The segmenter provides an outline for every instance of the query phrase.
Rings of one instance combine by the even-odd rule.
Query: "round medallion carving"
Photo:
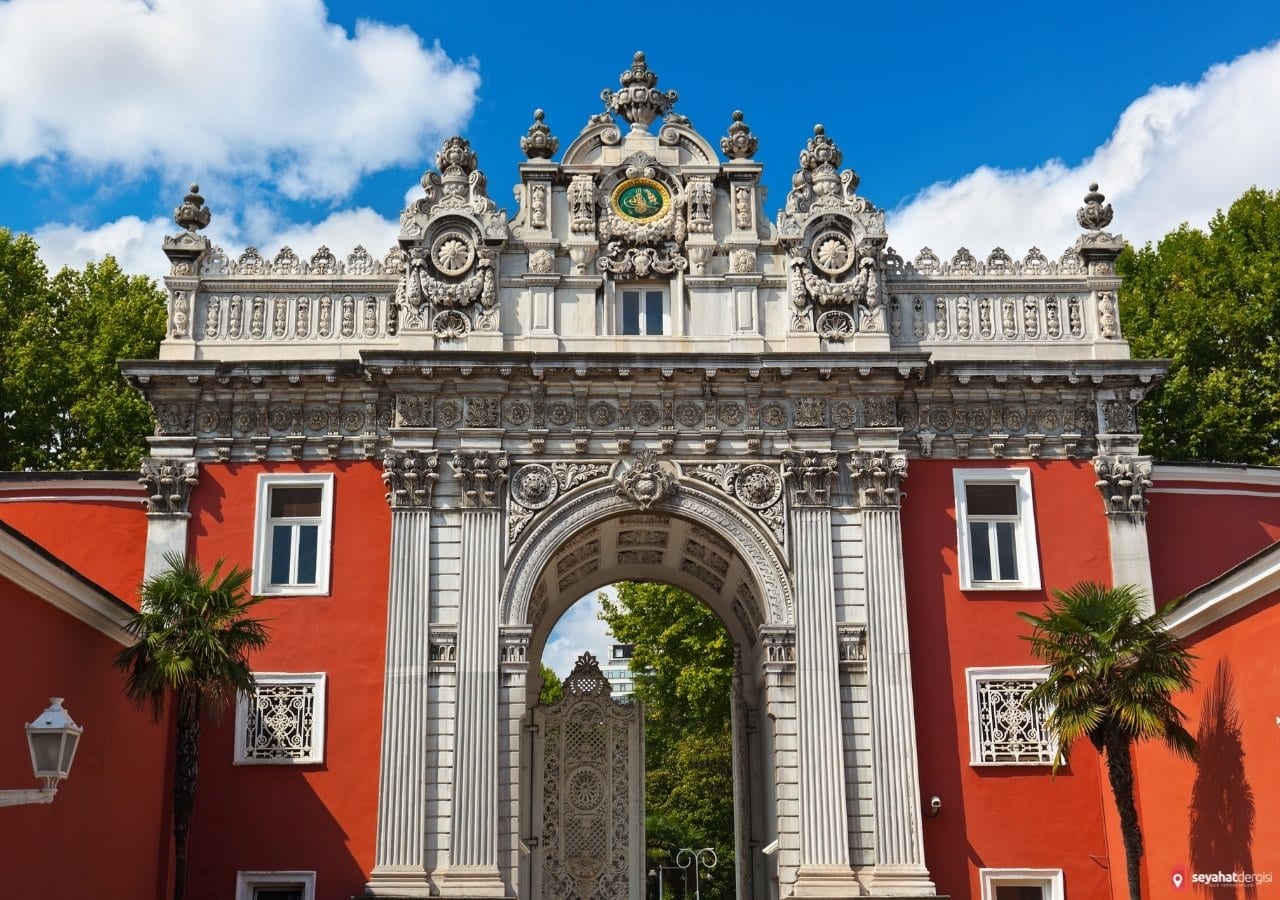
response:
[[[773,505],[780,498],[782,491],[781,477],[774,469],[762,464],[752,464],[743,468],[734,481],[734,494],[746,505],[754,509],[763,509]]]
[[[657,408],[654,404],[647,402],[641,402],[636,404],[634,411],[634,418],[637,424],[642,427],[648,427],[657,423],[659,416]]]
[[[553,425],[562,426],[568,424],[573,417],[573,411],[572,407],[569,403],[562,401],[553,402],[548,408],[547,413],[547,418]]]
[[[442,426],[448,428],[454,427],[462,419],[462,413],[460,405],[456,402],[452,401],[445,401],[438,404],[436,408],[436,421]]]
[[[720,420],[727,426],[733,427],[741,424],[743,417],[743,409],[740,404],[733,402],[727,402],[719,405],[717,410]]]
[[[653,179],[640,177],[628,179],[620,183],[615,189],[611,197],[612,210],[621,218],[638,223],[647,223],[663,217],[671,206],[671,195],[665,186]]]
[[[780,403],[773,402],[765,404],[761,407],[760,414],[761,421],[767,426],[776,428],[785,425],[787,417],[785,407]]]
[[[567,781],[567,794],[571,805],[579,811],[587,812],[592,811],[601,806],[605,795],[603,779],[598,771],[585,767],[576,770],[569,775]]]
[[[613,406],[607,402],[603,401],[597,401],[590,406],[589,413],[592,424],[598,427],[606,427],[614,423],[616,413]]]
[[[853,335],[855,327],[853,318],[851,314],[842,310],[827,310],[820,315],[816,323],[816,329],[820,337],[829,340],[842,340]]]
[[[432,322],[432,328],[437,337],[444,339],[456,339],[466,336],[472,328],[467,316],[457,310],[444,310],[434,316]]]
[[[432,259],[439,271],[448,276],[455,277],[463,274],[471,268],[475,259],[475,251],[469,239],[461,233],[450,231],[440,235],[433,244],[431,250]]]
[[[517,427],[525,425],[530,419],[532,410],[528,403],[522,401],[510,402],[506,407],[505,412],[506,419],[509,423]]]
[[[559,484],[554,474],[547,466],[540,464],[529,464],[519,468],[512,481],[513,497],[524,507],[536,510],[543,509],[555,500],[559,490]]]
[[[676,420],[684,427],[695,427],[702,421],[703,415],[700,406],[696,403],[692,401],[684,401],[677,405],[675,413]]]
[[[849,270],[853,264],[856,256],[853,242],[845,235],[837,231],[828,231],[821,234],[813,241],[810,254],[814,265],[826,275],[837,276]]]

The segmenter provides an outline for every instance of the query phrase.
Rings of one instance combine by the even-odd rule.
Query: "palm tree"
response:
[[[198,562],[171,553],[164,558],[169,568],[144,581],[139,612],[134,613],[127,627],[138,640],[115,656],[114,665],[126,673],[125,693],[141,707],[150,708],[154,720],[159,722],[169,695],[173,694],[175,715],[175,755],[172,802],[175,849],[174,900],[185,897],[188,839],[198,777],[198,758],[202,719],[216,720],[226,710],[236,692],[253,690],[254,680],[246,654],[266,646],[267,629],[264,623],[249,616],[250,608],[262,599],[246,595],[250,572],[233,566],[224,573],[220,560],[206,577]]]
[[[1117,804],[1125,852],[1130,900],[1140,900],[1140,864],[1143,842],[1135,804],[1131,746],[1137,740],[1159,739],[1184,758],[1195,759],[1196,741],[1183,726],[1184,714],[1172,703],[1172,694],[1192,687],[1192,654],[1162,625],[1165,609],[1145,617],[1140,612],[1141,591],[1129,584],[1112,588],[1086,581],[1063,591],[1057,589],[1042,618],[1021,611],[1019,615],[1033,626],[1031,634],[1023,637],[1032,644],[1032,653],[1047,664],[1048,678],[1027,696],[1028,703],[1044,700],[1053,706],[1046,725],[1057,741],[1054,770],[1063,762],[1074,739],[1087,737],[1099,753],[1105,754],[1109,782]]]

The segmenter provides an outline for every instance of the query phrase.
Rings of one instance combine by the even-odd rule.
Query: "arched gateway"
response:
[[[390,507],[390,559],[375,862],[366,880],[368,896],[549,899],[564,896],[539,879],[587,846],[549,845],[535,714],[537,660],[555,619],[581,595],[620,578],[664,580],[692,591],[721,617],[737,646],[734,716],[739,897],[933,896],[924,856],[900,512],[909,459],[1037,463],[1098,454],[1099,473],[1138,466],[1134,406],[1158,367],[1131,362],[1115,321],[1113,262],[1122,242],[1100,230],[1111,218],[1095,191],[1080,214],[1089,232],[1057,260],[1033,250],[1020,262],[997,250],[983,263],[963,250],[945,264],[926,249],[910,264],[888,247],[883,213],[856,192],[858,180],[820,125],[808,140],[776,223],[765,219],[756,137],[736,112],[717,150],[688,123],[640,54],[562,157],[540,110],[523,140],[517,215],[498,209],[466,140],[449,138],[423,180],[424,195],[402,213],[399,246],[377,260],[360,247],[342,261],[324,247],[306,260],[286,248],[270,261],[251,248],[234,259],[197,233],[210,218],[195,188],[174,216],[186,231],[168,240],[169,331],[158,362],[131,362],[125,370],[156,408],[159,428],[144,475],[153,483],[149,567],[185,540],[185,497],[203,466],[235,465],[259,474],[260,505],[284,470],[340,507],[359,467],[380,465]],[[1109,521],[1119,580],[1141,580],[1137,516]],[[566,824],[586,834],[596,795],[588,791]],[[291,551],[262,545],[257,565]]]

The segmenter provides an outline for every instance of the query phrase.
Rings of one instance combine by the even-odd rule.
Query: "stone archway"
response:
[[[736,894],[741,898],[766,897],[754,885],[765,883],[763,861],[756,849],[770,842],[777,798],[771,757],[772,727],[757,728],[760,706],[768,702],[768,663],[788,640],[791,597],[787,571],[774,545],[738,509],[698,485],[681,483],[680,489],[644,510],[619,493],[610,482],[568,496],[513,550],[503,591],[503,617],[507,630],[528,629],[527,673],[535,672],[551,628],[562,613],[580,597],[607,584],[623,580],[668,582],[689,591],[719,617],[735,645],[735,670],[731,695],[735,808]],[[503,716],[513,734],[520,734],[520,789],[506,814],[504,827],[514,829],[524,852],[518,880],[520,897],[535,900],[540,864],[542,823],[534,820],[539,798],[531,795],[538,785],[541,734],[532,729],[539,678],[526,677],[523,703],[510,703]]]

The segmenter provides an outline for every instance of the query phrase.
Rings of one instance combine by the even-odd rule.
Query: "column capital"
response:
[[[781,474],[788,489],[789,500],[792,507],[829,507],[831,486],[838,469],[838,454],[834,451],[801,450],[782,452]]]
[[[186,516],[191,492],[198,482],[198,463],[195,459],[150,457],[141,461],[139,483],[146,489],[147,495],[144,501],[148,513],[153,515]]]
[[[1098,480],[1095,484],[1102,496],[1106,515],[1112,518],[1123,518],[1138,523],[1145,522],[1147,503],[1146,491],[1152,486],[1152,462],[1150,456],[1104,455],[1095,456],[1093,463]]]
[[[387,487],[386,500],[393,510],[430,509],[435,485],[439,477],[437,473],[438,457],[434,451],[388,449],[384,454],[382,481]]]
[[[461,483],[465,508],[495,510],[501,509],[501,491],[508,477],[509,457],[506,451],[460,449],[455,451],[450,461],[450,467]]]
[[[859,505],[864,508],[899,509],[905,493],[900,486],[907,475],[907,458],[905,452],[885,449],[855,452],[850,459],[849,465],[858,496]]]

